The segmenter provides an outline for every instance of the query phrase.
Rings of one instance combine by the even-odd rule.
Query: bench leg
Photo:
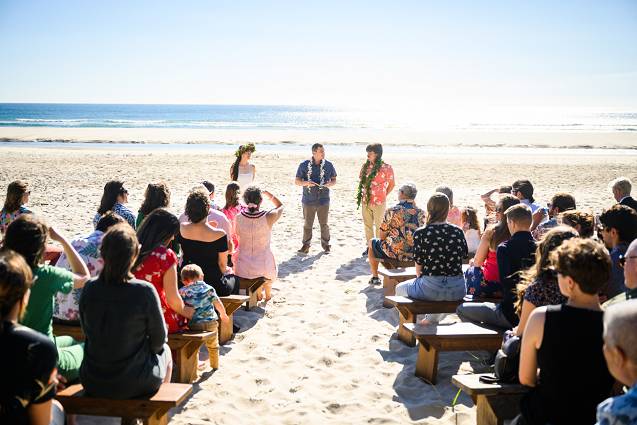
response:
[[[248,301],[246,302],[245,306],[245,310],[248,311],[257,306],[258,301],[257,298],[257,292],[253,291],[252,287],[246,289],[246,294],[250,297]]]
[[[144,425],[167,425],[168,423],[168,411],[157,411],[151,416],[143,420]]]
[[[506,395],[496,395],[492,396],[482,395],[477,395],[476,405],[477,415],[476,421],[477,425],[503,425],[505,420],[513,419],[519,412],[519,405],[522,394],[508,394]]]
[[[438,352],[434,347],[427,344],[423,344],[421,340],[419,345],[418,354],[416,365],[415,375],[424,379],[432,384],[436,384],[438,361]]]
[[[219,321],[219,345],[223,345],[231,339],[233,334],[233,314],[228,315],[229,320],[227,322]]]
[[[406,323],[415,323],[417,317],[411,313],[412,312],[405,308],[397,308],[399,315],[398,339],[407,345],[412,347],[416,345],[416,339],[414,335],[406,329],[403,325]]]
[[[387,276],[383,276],[383,284],[384,296],[394,296],[395,294],[395,289],[398,283],[399,282],[395,279],[391,278]],[[387,301],[383,300],[383,307],[388,308],[392,308],[392,304]]]
[[[201,343],[198,341],[192,341],[177,349],[174,358],[173,367],[175,367],[177,372],[177,379],[179,383],[186,383],[188,384],[194,382],[197,378],[198,354]]]

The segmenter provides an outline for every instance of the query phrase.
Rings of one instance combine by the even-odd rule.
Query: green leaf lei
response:
[[[367,169],[369,166],[370,162],[368,159],[363,165],[360,173],[361,177],[359,183],[357,193],[357,209],[361,207],[363,196],[363,189],[365,189],[365,193],[368,204],[371,196],[371,182],[373,181],[379,170],[384,163],[385,162],[379,159],[374,164],[370,173],[367,175]]]

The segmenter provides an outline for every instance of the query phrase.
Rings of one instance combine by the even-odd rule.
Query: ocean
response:
[[[182,105],[140,104],[54,104],[32,103],[0,103],[0,127],[117,128],[170,128],[239,130],[243,129],[310,130],[320,130],[381,129],[477,131],[532,132],[637,132],[637,112],[619,111],[519,109],[513,111],[509,109],[456,113],[453,108],[445,108],[443,112],[430,110],[419,112],[408,108],[387,111],[304,106],[262,105]]]

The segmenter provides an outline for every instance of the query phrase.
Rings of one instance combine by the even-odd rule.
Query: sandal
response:
[[[369,282],[370,285],[380,285],[382,284],[381,280],[377,277],[372,277]]]

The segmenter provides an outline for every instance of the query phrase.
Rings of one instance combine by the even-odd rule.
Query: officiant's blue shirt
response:
[[[306,205],[324,205],[329,204],[330,199],[329,194],[329,188],[312,186],[314,187],[303,187],[302,203]],[[312,170],[310,180],[320,185],[320,168],[319,164],[314,164],[312,160],[305,160],[299,166],[295,177],[308,182],[307,170],[308,172],[308,164],[312,161]],[[324,169],[323,184],[328,182],[337,176],[335,168],[330,161],[325,160],[323,168]]]

